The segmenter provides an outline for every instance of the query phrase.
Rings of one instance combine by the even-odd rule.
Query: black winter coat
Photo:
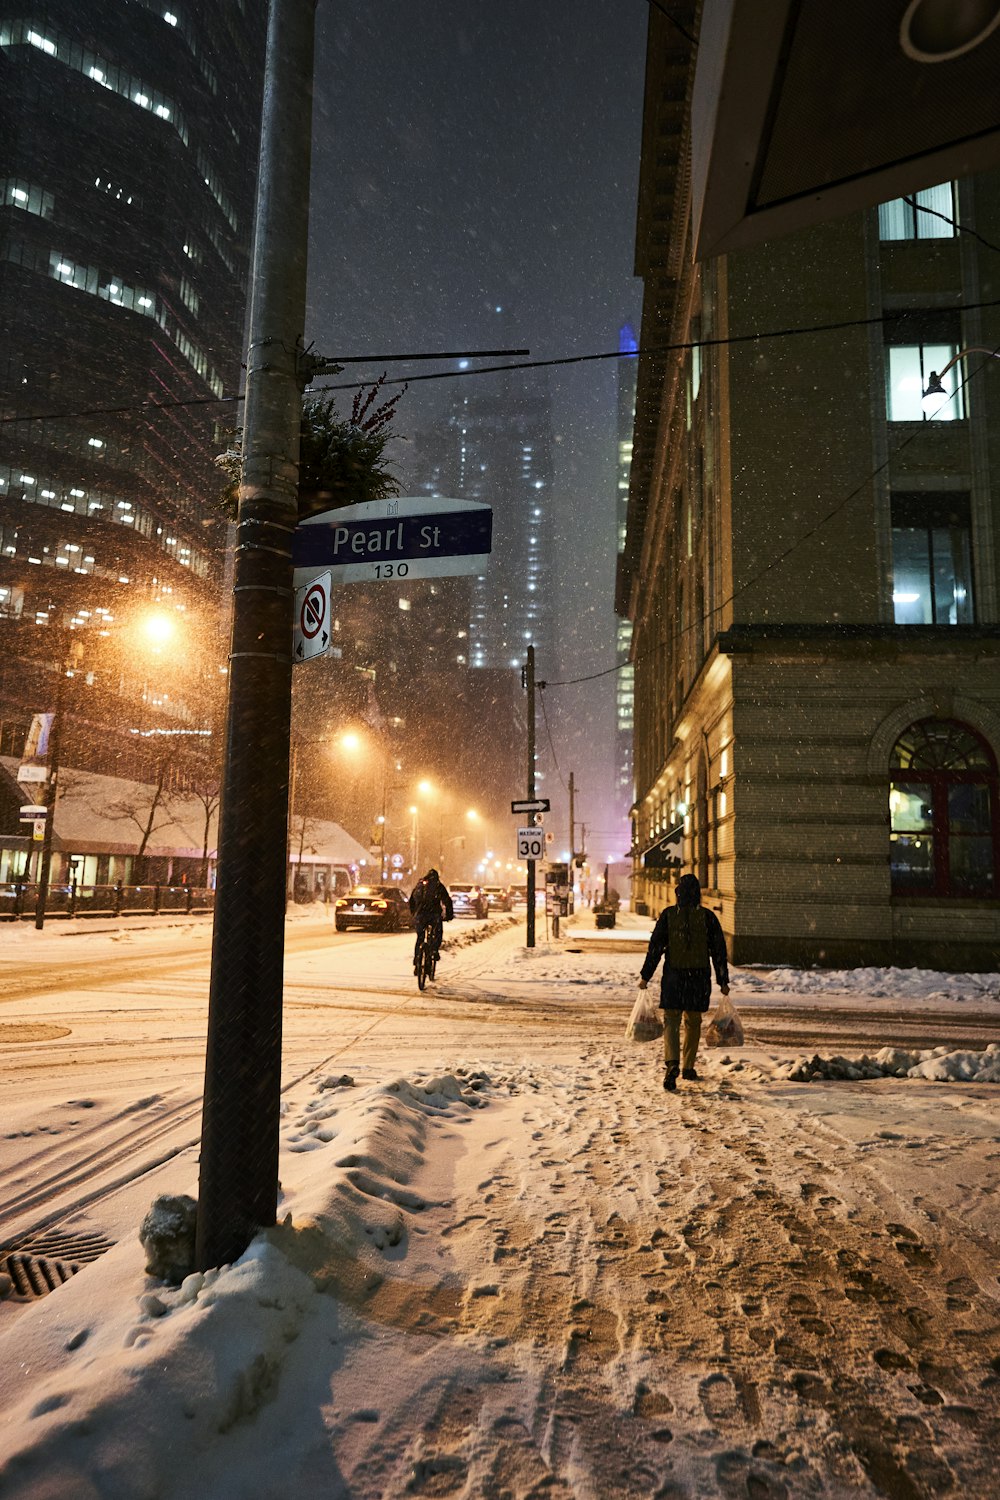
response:
[[[409,899],[409,908],[418,927],[426,926],[440,918],[446,921],[452,921],[454,917],[453,903],[450,893],[441,881],[431,887],[423,877],[414,888]]]
[[[709,1009],[711,989],[711,970],[708,964],[695,968],[671,967],[668,926],[668,908],[662,912],[651,935],[646,956],[641,971],[642,978],[649,982],[662,956],[664,963],[661,984],[660,1007],[665,1009],[703,1012]],[[729,987],[727,951],[723,931],[715,914],[702,906],[689,908],[694,921],[704,919],[708,951],[719,987]]]

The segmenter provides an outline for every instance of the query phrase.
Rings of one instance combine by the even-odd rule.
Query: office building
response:
[[[202,7],[49,0],[43,7],[5,8],[0,25],[0,75],[6,125],[0,137],[0,314],[5,332],[0,367],[0,751],[18,755],[33,713],[53,707],[57,677],[66,671],[64,756],[95,771],[139,775],[150,770],[149,737],[154,728],[204,729],[217,714],[227,644],[223,582],[226,524],[216,505],[221,476],[214,464],[225,426],[236,426],[262,92],[266,0],[234,0]],[[173,641],[150,656],[141,630],[154,608],[174,624]]]
[[[489,504],[493,510],[493,549],[487,573],[472,580],[469,627],[469,664],[474,668],[520,668],[531,643],[542,661],[552,661],[552,516],[553,438],[550,399],[543,372],[523,371],[475,376],[456,383],[457,392],[437,431],[422,439],[418,447],[419,493],[448,495]]]
[[[736,962],[913,965],[994,970],[1000,942],[998,764],[1000,753],[1000,501],[1000,314],[995,304],[1000,187],[996,174],[950,181],[901,200],[697,263],[691,245],[689,88],[694,50],[680,32],[654,16],[649,30],[636,260],[645,284],[627,537],[619,572],[618,608],[632,622],[635,675],[636,897],[652,909],[664,905],[675,874],[693,869],[722,920]],[[657,847],[677,828],[677,866]]]
[[[614,807],[615,817],[627,823],[634,796],[633,752],[634,712],[634,665],[629,661],[632,627],[630,619],[619,617],[616,624],[616,661],[626,662],[615,677],[615,764]],[[617,408],[616,521],[616,556],[620,558],[625,548],[636,394],[637,342],[634,330],[627,322],[619,329],[618,393]]]

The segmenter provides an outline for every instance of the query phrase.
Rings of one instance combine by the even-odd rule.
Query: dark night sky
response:
[[[319,0],[308,335],[325,354],[492,346],[513,341],[544,358],[616,349],[619,323],[638,319],[642,287],[632,274],[647,4],[634,0],[369,0],[365,5]],[[562,627],[558,660],[539,663],[539,674],[553,678],[593,672],[612,664],[617,367],[610,361],[550,372],[557,442],[554,496],[557,561],[556,595]],[[582,794],[578,817],[610,834],[590,842],[595,852],[612,853],[610,800],[613,675],[586,687],[550,690],[547,701],[561,771],[575,770]],[[411,385],[396,420],[402,434],[427,428],[456,381]],[[546,791],[559,792],[546,752]],[[497,303],[512,321],[498,331]],[[407,479],[405,451],[398,471]]]

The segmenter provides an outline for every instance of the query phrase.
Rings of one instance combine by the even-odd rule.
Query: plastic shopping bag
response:
[[[635,1041],[647,1041],[656,1039],[662,1034],[663,1028],[660,1012],[648,990],[639,990],[626,1029],[626,1038]]]
[[[705,1032],[705,1045],[712,1047],[737,1047],[744,1045],[744,1032],[742,1023],[735,1007],[727,996],[722,996]]]

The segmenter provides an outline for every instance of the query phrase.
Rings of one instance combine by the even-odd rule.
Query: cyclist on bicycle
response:
[[[414,953],[414,966],[416,970],[417,957],[425,931],[429,930],[434,947],[435,958],[439,957],[442,937],[442,922],[453,920],[454,914],[452,899],[448,890],[441,881],[437,870],[432,868],[415,886],[409,898],[409,907],[414,919],[417,934]]]

